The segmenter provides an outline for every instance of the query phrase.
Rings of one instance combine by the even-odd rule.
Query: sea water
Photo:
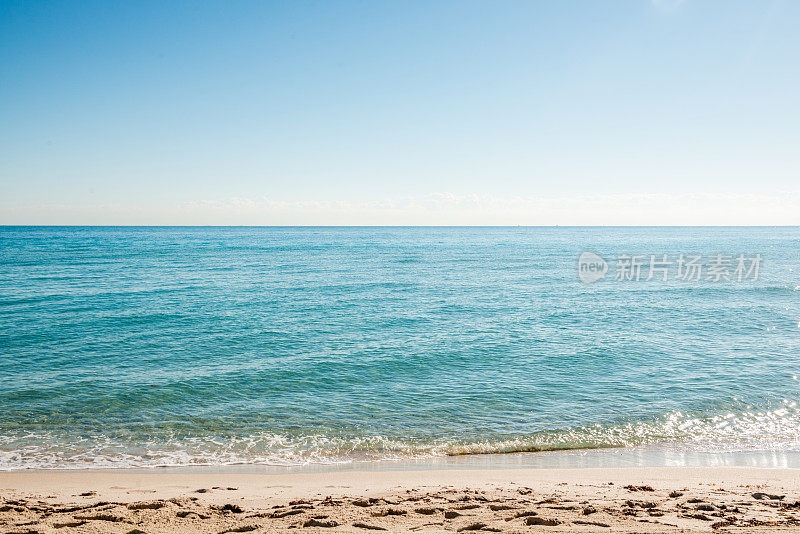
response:
[[[487,453],[656,446],[669,451],[800,451],[800,228],[320,228],[0,227],[0,469],[258,464],[287,465],[427,458]],[[726,278],[679,279],[677,271],[647,279],[650,256],[667,257],[675,270],[678,257],[702,256],[703,261],[720,254],[732,260]],[[592,284],[580,281],[577,258],[587,250],[610,263],[608,275]],[[758,272],[739,280],[734,269],[737,256],[760,257]],[[627,257],[642,259],[641,275],[615,277]]]

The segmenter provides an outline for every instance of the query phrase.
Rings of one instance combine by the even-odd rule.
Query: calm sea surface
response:
[[[425,457],[457,454],[656,445],[685,450],[800,450],[800,228],[98,228],[0,227],[0,469],[114,467],[245,463],[296,464]],[[586,286],[577,277],[577,257],[588,249],[611,261],[619,255],[762,254],[758,281],[613,280],[613,263],[608,279]]]

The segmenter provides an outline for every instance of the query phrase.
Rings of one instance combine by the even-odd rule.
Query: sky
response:
[[[0,224],[212,225],[800,225],[800,2],[719,0],[521,1],[210,1],[198,2],[0,1]]]

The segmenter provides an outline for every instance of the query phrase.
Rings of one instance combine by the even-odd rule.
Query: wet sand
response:
[[[158,533],[289,532],[693,532],[746,532],[759,531],[800,532],[800,470],[745,468],[682,468],[550,469],[509,469],[357,471],[276,474],[272,473],[196,472],[185,470],[30,471],[0,473],[0,533]]]

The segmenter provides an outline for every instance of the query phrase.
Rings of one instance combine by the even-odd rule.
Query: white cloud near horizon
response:
[[[522,196],[504,197],[481,195],[462,195],[443,192],[428,195],[366,200],[242,198],[218,200],[195,200],[175,203],[156,201],[146,204],[98,204],[92,205],[44,204],[0,207],[0,224],[15,225],[294,225],[312,226],[361,225],[369,226],[426,225],[482,226],[486,225],[565,226],[671,226],[800,225],[800,192],[776,192],[769,194],[688,193],[672,194],[628,194],[572,196]]]

